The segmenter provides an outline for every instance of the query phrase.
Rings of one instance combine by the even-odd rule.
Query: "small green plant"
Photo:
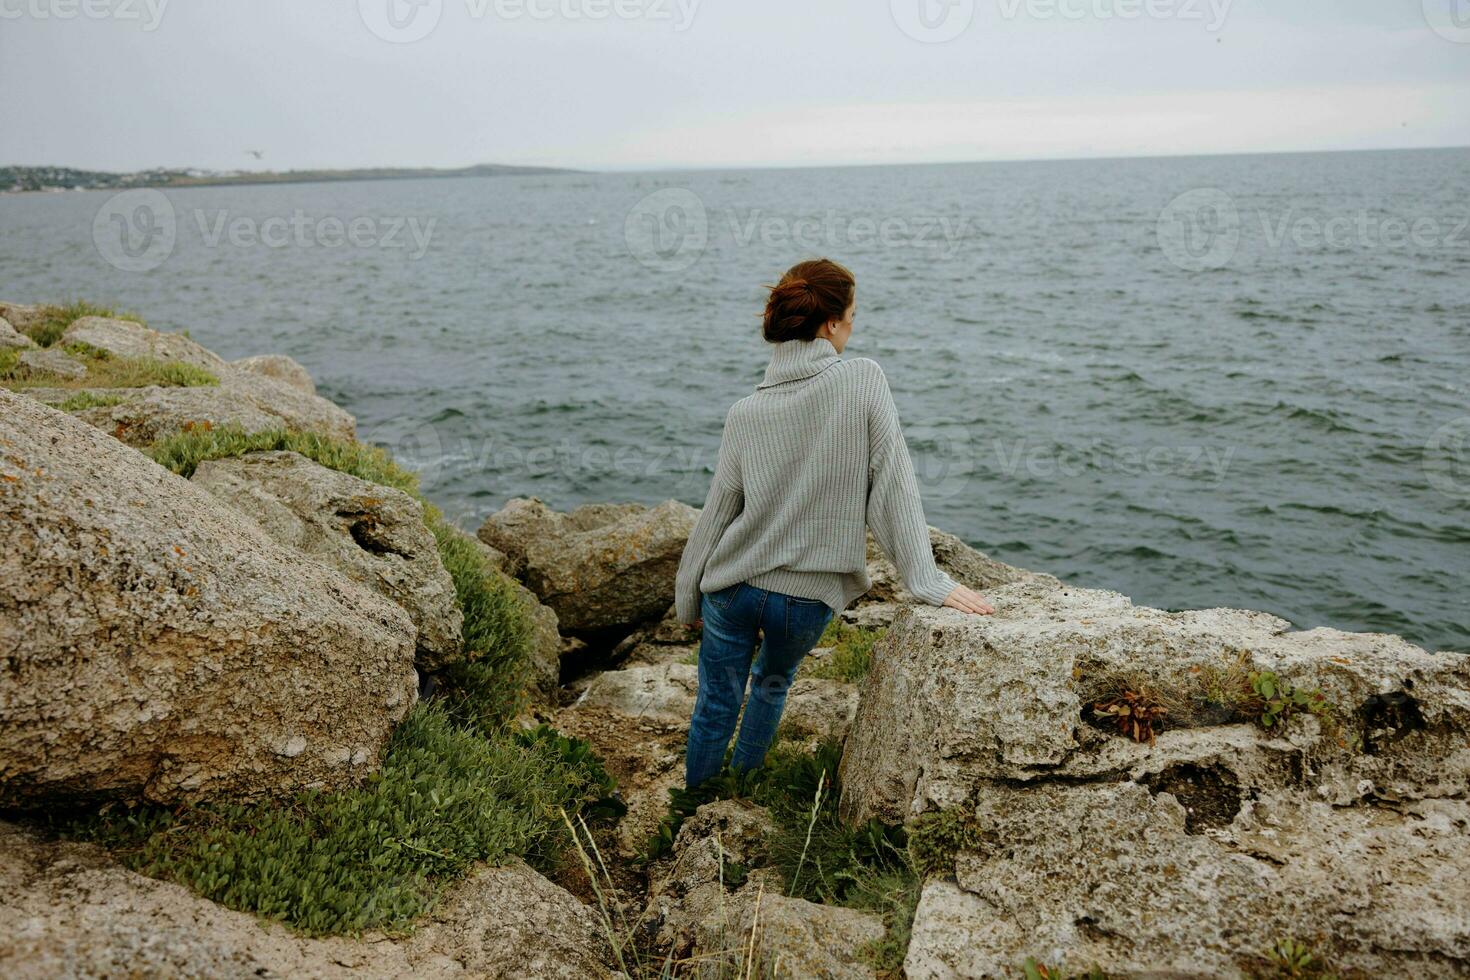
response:
[[[161,808],[106,809],[65,828],[67,835],[104,843],[133,871],[180,882],[221,905],[281,920],[308,934],[404,929],[476,861],[498,862],[514,854],[548,867],[569,842],[554,814],[561,808],[577,809],[601,791],[585,762],[569,764],[565,748],[543,737],[489,740],[456,724],[434,703],[418,704],[392,737],[381,770],[358,788],[329,793],[306,792],[285,805],[200,806],[173,811]]]
[[[803,665],[799,676],[811,678],[826,678],[850,682],[860,681],[866,676],[871,666],[872,650],[885,631],[853,626],[834,618],[828,625],[817,645],[830,648],[830,653],[819,659],[808,659]]]
[[[1022,965],[1021,970],[1025,980],[1108,980],[1107,976],[1096,964],[1084,973],[1068,973],[1058,968],[1049,967],[1032,957],[1028,957]]]
[[[189,364],[143,357],[121,357],[88,344],[67,344],[66,352],[75,356],[86,369],[85,376],[77,378],[65,377],[29,367],[19,362],[19,352],[10,351],[0,358],[0,384],[12,390],[40,387],[59,388],[136,388],[156,385],[162,387],[189,387],[218,385],[218,378],[204,369]]]
[[[1250,682],[1252,690],[1261,702],[1259,721],[1263,728],[1274,729],[1278,724],[1284,724],[1294,714],[1305,712],[1330,721],[1333,713],[1331,704],[1320,690],[1301,688],[1293,685],[1268,670],[1250,673]]]
[[[1337,980],[1337,974],[1324,962],[1320,959],[1309,945],[1291,938],[1280,938],[1266,951],[1265,958],[1269,965],[1269,971],[1257,980]]]
[[[960,852],[981,850],[984,846],[984,837],[972,814],[964,807],[953,807],[924,814],[908,826],[908,852],[918,871],[925,875],[936,873],[953,873],[955,858]]]
[[[68,412],[97,407],[107,407],[118,404],[126,400],[123,396],[113,395],[99,395],[93,392],[84,390],[67,398],[56,406],[59,410]]]

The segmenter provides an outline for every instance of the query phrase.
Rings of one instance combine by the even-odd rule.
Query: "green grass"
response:
[[[477,861],[496,863],[517,856],[548,868],[570,841],[558,816],[560,808],[575,810],[608,792],[607,774],[570,741],[540,733],[491,739],[458,724],[436,703],[418,704],[392,737],[381,771],[359,788],[331,793],[306,792],[287,804],[106,810],[63,828],[69,836],[105,844],[132,870],[184,884],[219,904],[285,922],[308,934],[352,933],[367,929],[403,931]]]
[[[19,362],[19,351],[12,350],[0,352],[0,385],[13,390],[41,387],[64,388],[133,388],[154,385],[165,387],[184,387],[218,385],[218,378],[210,372],[190,364],[143,357],[122,357],[83,343],[66,345],[65,351],[77,357],[88,373],[81,378],[69,378],[29,368]]]
[[[849,682],[860,682],[870,670],[873,649],[884,630],[852,626],[835,617],[829,624],[817,645],[831,648],[831,652],[819,659],[808,659],[803,663],[800,676],[810,678],[826,678]]]
[[[84,390],[67,398],[56,406],[61,411],[76,411],[96,407],[107,407],[118,404],[126,400],[123,396],[113,395],[99,395],[93,392]]]
[[[30,325],[24,330],[34,342],[43,347],[49,347],[56,343],[75,320],[88,316],[96,316],[129,320],[142,324],[143,320],[134,314],[120,313],[110,308],[97,305],[84,301],[77,301],[63,305],[46,305],[41,308],[42,319]]]

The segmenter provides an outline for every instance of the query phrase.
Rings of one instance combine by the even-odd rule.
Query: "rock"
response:
[[[698,666],[680,661],[647,666],[631,666],[598,675],[578,702],[578,708],[604,711],[665,726],[688,726],[698,691]],[[833,680],[798,678],[789,689],[781,723],[783,732],[796,737],[844,737],[856,710],[857,694],[855,686]]]
[[[273,541],[257,525],[194,485],[96,430],[37,402],[0,390],[0,646],[5,668],[0,674],[0,805],[36,804],[43,800],[117,796],[167,802],[284,795],[308,786],[339,788],[375,770],[380,749],[415,699],[414,629],[404,611],[321,564]]]
[[[958,977],[1013,977],[1028,956],[1070,976],[1098,965],[1107,976],[1235,977],[1271,974],[1262,955],[1280,937],[1310,943],[1327,969],[1353,976],[1470,975],[1470,886],[1463,872],[1470,858],[1470,807],[1463,801],[1433,801],[1395,810],[1379,807],[1338,808],[1310,800],[1267,797],[1248,803],[1228,829],[1191,834],[1184,810],[1173,796],[1129,781],[1092,785],[992,786],[980,795],[973,814],[981,847],[958,854],[955,879],[934,878],[924,887],[904,968],[910,980]]]
[[[188,387],[147,387],[121,405],[91,408],[77,415],[134,446],[144,446],[159,438],[193,426],[235,426],[250,432],[289,428],[350,440],[355,436],[355,420],[338,406],[300,387],[297,381],[284,381],[267,372],[233,367],[215,354],[181,334],[163,333],[128,320],[85,316],[73,322],[63,335],[63,343],[82,342],[119,356],[142,357],[192,364],[218,377],[219,385]]]
[[[674,581],[684,545],[698,512],[672,499],[650,509],[637,504],[584,506],[568,514],[557,513],[535,498],[516,498],[485,522],[479,532],[480,539],[508,556],[511,571],[557,613],[563,631],[586,632],[624,628],[665,613],[673,598]]]
[[[11,303],[0,301],[0,319],[4,319],[17,331],[24,335],[29,335],[33,329],[46,319],[46,313],[42,306]]]
[[[611,950],[598,914],[520,861],[504,867],[479,869],[452,888],[423,925],[402,946],[409,962],[417,966],[448,959],[470,977],[531,977],[549,980],[580,980],[610,977]]]
[[[644,667],[631,667],[602,673],[596,677],[578,703],[581,708],[608,711],[627,717],[669,726],[688,725],[698,689],[698,671],[695,665],[675,663]]]
[[[986,592],[999,586],[1032,578],[1041,574],[1002,563],[967,545],[959,538],[931,526],[928,530],[936,564],[957,582],[977,591]],[[882,551],[870,531],[867,536],[867,569],[872,585],[855,605],[875,603],[924,604],[905,589],[896,569]]]
[[[996,615],[976,618],[953,610],[914,606],[899,616],[875,651],[842,767],[842,811],[849,820],[877,816],[892,823],[963,801],[988,781],[1026,781],[1061,773],[1102,775],[1138,748],[1119,748],[1124,740],[1084,721],[1083,707],[1129,688],[1172,692],[1168,725],[1206,732],[1192,739],[1168,730],[1158,744],[1206,756],[1217,755],[1230,742],[1204,702],[1205,680],[1213,673],[1271,671],[1302,689],[1320,689],[1335,707],[1336,732],[1325,732],[1313,717],[1303,717],[1267,763],[1256,752],[1239,755],[1231,778],[1266,783],[1291,776],[1311,781],[1320,798],[1346,805],[1367,795],[1404,800],[1464,794],[1470,787],[1470,659],[1429,654],[1397,637],[1325,630],[1290,632],[1287,622],[1263,613],[1222,608],[1174,613],[1134,606],[1117,593],[1064,587],[1043,577],[1002,586],[989,593]],[[1263,753],[1273,740],[1257,739]]]
[[[9,349],[28,349],[35,346],[31,338],[24,334],[17,332],[11,323],[0,315],[0,350]]]
[[[23,349],[19,355],[18,362],[33,374],[52,375],[66,379],[77,379],[86,377],[88,371],[86,365],[78,359],[57,348]]]
[[[243,912],[227,910],[177,885],[138,875],[120,866],[98,846],[68,842],[46,842],[18,827],[0,823],[0,918],[8,927],[0,933],[0,974],[15,980],[50,980],[55,977],[284,977],[381,980],[409,976],[433,980],[444,978],[531,976],[558,978],[610,978],[607,950],[595,916],[571,896],[521,864],[477,870],[447,893],[433,916],[408,938],[393,942],[382,936],[307,938]]]
[[[134,321],[96,316],[86,316],[73,321],[62,335],[61,344],[83,343],[118,356],[187,363],[219,376],[230,369],[224,360],[184,335],[157,331]]]
[[[276,354],[268,354],[242,358],[229,362],[230,366],[241,372],[269,377],[297,388],[309,394],[316,395],[316,387],[308,371],[295,360],[287,356]]]
[[[743,965],[747,975],[855,980],[874,980],[878,975],[862,956],[865,947],[884,938],[884,926],[878,915],[836,906],[822,905],[781,895],[779,891],[754,880],[700,924],[695,953],[712,964]]]
[[[651,876],[648,914],[658,923],[657,944],[684,955],[693,947],[700,923],[720,910],[742,881],[745,872],[767,865],[767,841],[777,830],[764,809],[738,800],[723,800],[703,805],[685,820],[674,843],[672,858],[656,867]]]
[[[284,429],[308,431],[339,439],[353,439],[356,425],[352,417],[328,401],[270,378],[234,373],[222,374],[219,386],[171,387],[150,386],[142,389],[122,404],[85,409],[76,415],[130,445],[143,447],[162,437],[200,426],[215,428],[236,427],[248,433]]]
[[[416,663],[420,670],[433,672],[462,657],[462,619],[452,578],[442,565],[434,536],[425,525],[423,505],[405,493],[328,468],[294,452],[274,451],[200,462],[191,480],[254,521],[277,542],[323,561],[353,581],[385,597],[406,611],[418,631]]]

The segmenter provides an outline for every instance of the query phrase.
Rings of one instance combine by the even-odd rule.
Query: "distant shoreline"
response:
[[[81,170],[63,167],[0,167],[0,193],[42,193],[78,190],[123,190],[139,188],[168,188],[265,184],[287,184],[435,178],[524,176],[576,174],[589,172],[565,168],[488,164],[481,164],[462,168],[378,168],[213,172],[194,169],[161,169],[124,173]]]

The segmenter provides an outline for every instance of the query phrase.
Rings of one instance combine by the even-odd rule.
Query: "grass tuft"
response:
[[[12,390],[41,387],[83,389],[88,388],[136,388],[149,386],[172,387],[215,386],[220,382],[215,375],[194,365],[143,357],[121,357],[88,345],[79,343],[66,345],[65,351],[76,356],[88,372],[81,378],[67,378],[20,364],[18,351],[6,351],[0,358],[0,385]]]
[[[367,929],[403,931],[476,861],[497,862],[517,856],[548,868],[570,841],[553,815],[561,808],[575,809],[605,793],[606,774],[569,755],[565,745],[544,737],[487,739],[457,724],[435,703],[417,705],[392,737],[381,771],[358,788],[331,793],[306,792],[287,805],[199,806],[172,811],[163,808],[107,809],[63,828],[69,836],[104,844],[134,871],[182,883],[219,904],[282,921],[309,935],[355,933]]]
[[[800,676],[810,678],[826,678],[855,683],[862,680],[870,670],[873,648],[885,630],[852,626],[835,617],[828,625],[817,645],[830,648],[831,652],[819,659],[807,659],[801,668]]]

